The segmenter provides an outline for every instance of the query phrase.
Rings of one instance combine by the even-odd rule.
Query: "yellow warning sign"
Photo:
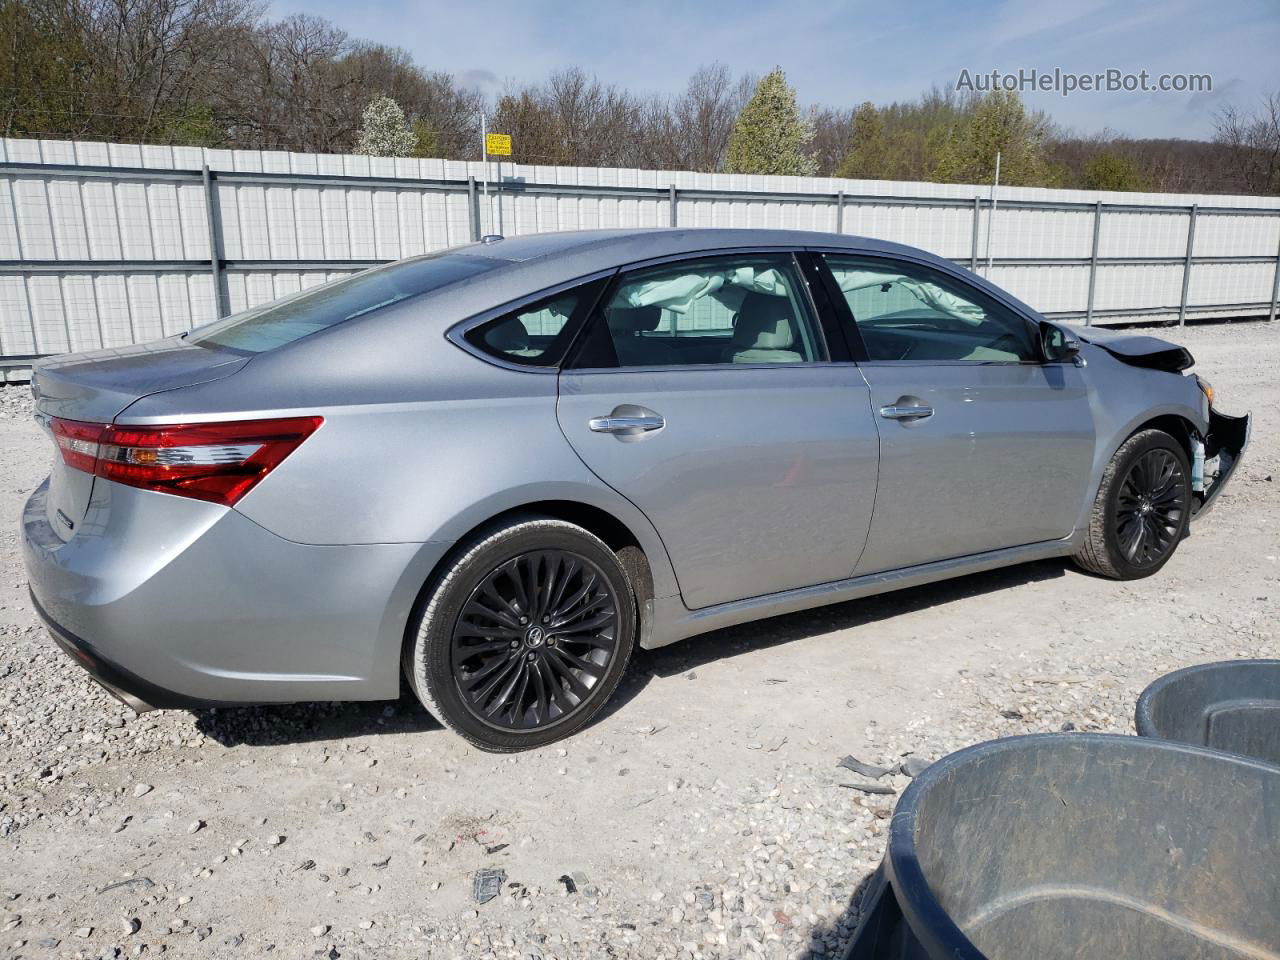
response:
[[[495,133],[488,133],[486,136],[486,150],[488,154],[499,156],[510,156],[512,153],[512,139],[509,134]]]

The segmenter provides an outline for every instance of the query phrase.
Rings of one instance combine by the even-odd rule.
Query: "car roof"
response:
[[[677,227],[589,230],[535,234],[505,238],[497,237],[458,250],[467,254],[515,262],[562,258],[585,259],[597,267],[630,263],[646,259],[700,252],[747,247],[836,247],[858,252],[910,256],[915,258],[947,263],[921,249],[865,237],[805,230],[724,228],[684,228]]]

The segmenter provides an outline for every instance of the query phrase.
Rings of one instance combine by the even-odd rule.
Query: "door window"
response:
[[[897,361],[1032,362],[1040,360],[1032,327],[1025,319],[978,291],[935,270],[899,261],[832,255],[823,257],[848,305],[870,361]]]
[[[736,256],[685,261],[622,274],[592,320],[573,367],[660,367],[718,364],[790,364],[824,360],[822,348],[795,262],[789,254]]]

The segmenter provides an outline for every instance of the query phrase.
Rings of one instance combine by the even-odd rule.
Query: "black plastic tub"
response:
[[[1238,660],[1198,665],[1168,674],[1148,686],[1138,701],[1135,720],[1139,735],[1200,745],[1246,756],[1280,765],[1280,660]]]
[[[997,740],[962,750],[932,765],[905,791],[892,818],[887,852],[864,898],[863,920],[846,955],[849,960],[1141,960],[1277,960],[1280,956],[1280,768],[1245,758],[1168,741],[1097,734],[1053,734]]]

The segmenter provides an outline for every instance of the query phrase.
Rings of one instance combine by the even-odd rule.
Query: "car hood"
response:
[[[1121,361],[1136,367],[1162,370],[1175,373],[1189,369],[1195,362],[1191,354],[1186,348],[1162,339],[1146,335],[1090,327],[1073,331],[1080,339],[1100,347]]]

